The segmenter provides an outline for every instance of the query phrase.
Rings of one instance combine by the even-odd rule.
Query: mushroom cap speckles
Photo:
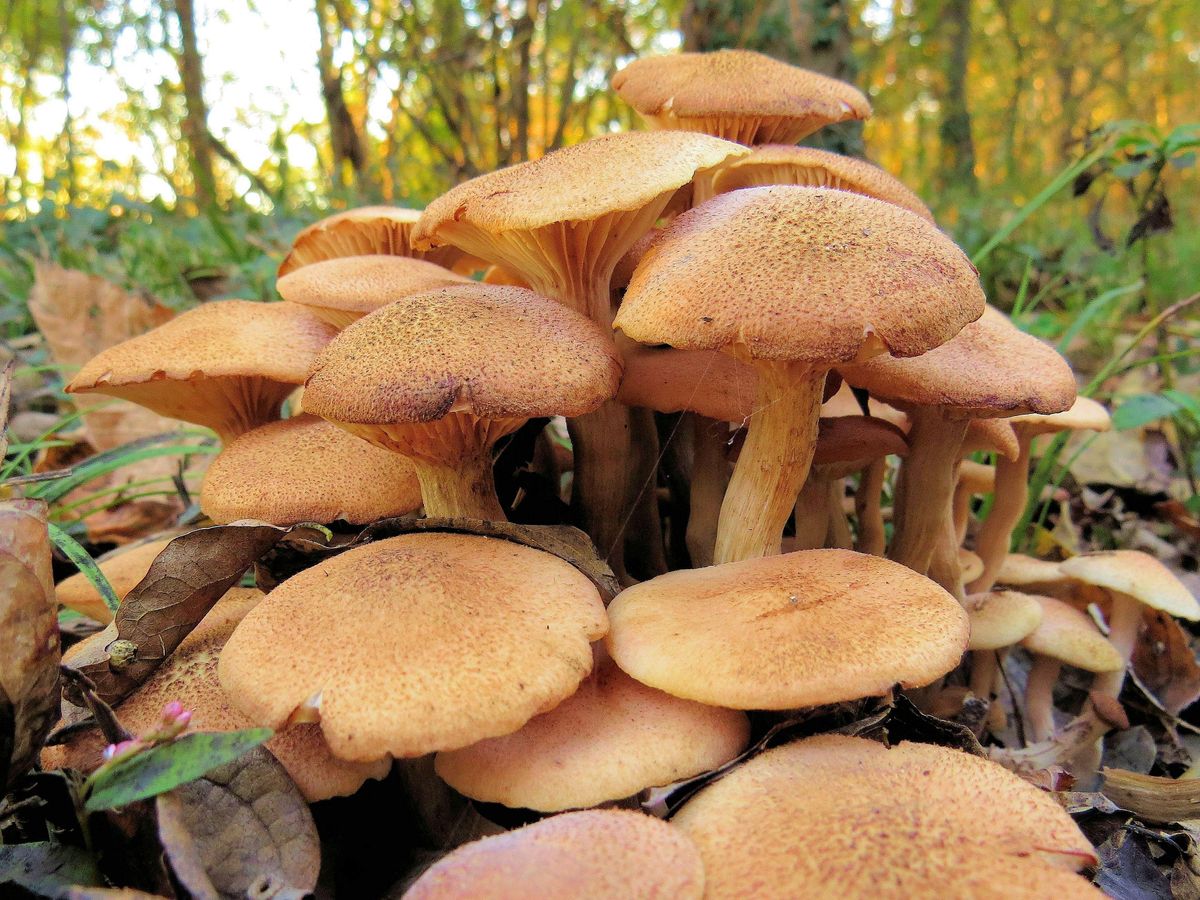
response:
[[[295,575],[278,587],[240,624],[221,655],[220,678],[232,701],[256,722],[277,728],[304,707],[318,707],[321,728],[334,753],[344,759],[369,760],[387,753],[407,757],[460,747],[517,730],[533,716],[553,708],[573,692],[592,667],[591,643],[608,631],[604,607],[593,583],[559,557],[507,541],[470,535],[423,533],[390,538],[353,549]]]
[[[1059,564],[1059,569],[1067,575],[1080,581],[1129,595],[1144,604],[1174,616],[1191,620],[1200,620],[1200,604],[1184,584],[1160,561],[1144,552],[1131,550],[1119,550],[1081,554]]]
[[[557,415],[576,416],[593,410],[616,394],[622,367],[611,337],[581,314],[523,288],[470,284],[408,296],[355,322],[339,335],[317,359],[305,387],[304,410],[340,423],[385,424],[435,421],[455,409],[486,419],[507,419]]]
[[[452,285],[470,283],[469,279],[428,261],[398,256],[375,255],[342,257],[315,262],[278,279],[277,290],[286,301],[318,309],[322,308],[365,315],[401,297]]]
[[[907,211],[879,200],[831,189],[784,186],[735,191],[718,197],[678,217],[657,236],[644,255],[625,294],[614,325],[635,341],[695,350],[737,349],[754,359],[792,360],[829,365],[851,362],[883,348],[898,356],[916,356],[944,343],[983,313],[984,299],[975,269],[960,249],[930,223]]]
[[[588,222],[618,212],[634,212],[664,194],[689,184],[698,171],[707,170],[748,151],[745,147],[703,134],[687,132],[622,132],[603,135],[548,154],[544,157],[476,177],[451,189],[429,205],[415,229],[413,239],[417,247],[439,242],[438,229],[448,222],[464,222],[492,234],[531,230],[561,222]]]
[[[1050,597],[1034,596],[1042,608],[1042,621],[1020,644],[1033,653],[1054,658],[1072,666],[1093,672],[1113,672],[1123,668],[1124,661],[1119,651],[1100,632],[1093,620],[1085,613],[1060,600]]]
[[[685,53],[641,58],[630,63],[612,78],[613,90],[640,113],[647,116],[669,114],[676,118],[747,115],[776,116],[813,120],[816,127],[834,122],[864,119],[871,115],[871,106],[863,94],[848,83],[747,50],[722,50],[708,53]]]
[[[638,812],[604,809],[559,814],[524,827],[461,846],[428,869],[404,895],[405,900],[521,900],[532,897],[559,898],[575,897],[584,900],[623,900],[632,896],[678,900],[698,900],[704,893],[704,868],[693,844],[671,824]]]
[[[608,649],[619,666],[639,681],[674,695],[710,704],[743,709],[785,709],[820,705],[884,694],[896,684],[925,685],[956,667],[968,643],[968,618],[959,603],[933,582],[890,560],[842,550],[811,550],[698,569],[671,572],[624,590],[610,605]]]
[[[963,882],[983,868],[991,876],[1029,885],[1029,875],[1045,872],[1069,873],[1097,861],[1091,845],[1055,799],[994,762],[940,746],[906,743],[891,748],[857,737],[822,735],[766,751],[698,793],[671,821],[695,841],[706,866],[706,897],[802,898],[835,896],[892,898],[942,896],[947,884]],[[1006,896],[1002,880],[986,896]],[[960,896],[982,896],[974,891]]]

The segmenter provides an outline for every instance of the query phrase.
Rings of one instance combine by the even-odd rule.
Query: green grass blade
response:
[[[55,523],[48,522],[49,535],[52,542],[71,561],[96,589],[101,596],[106,606],[111,612],[115,613],[120,601],[110,583],[89,553],[71,536]]]

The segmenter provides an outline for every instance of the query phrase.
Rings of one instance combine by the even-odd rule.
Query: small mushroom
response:
[[[1029,636],[1041,623],[1044,609],[1036,597],[1014,591],[994,591],[968,596],[964,604],[970,620],[970,649],[972,653],[969,688],[976,697],[986,700],[994,699],[1002,652]]]
[[[952,502],[952,513],[956,542],[961,544],[966,536],[970,514],[971,498],[976,495],[993,493],[995,483],[995,467],[964,458],[959,464]],[[964,572],[964,580],[968,582],[973,581],[978,575],[968,579]]]

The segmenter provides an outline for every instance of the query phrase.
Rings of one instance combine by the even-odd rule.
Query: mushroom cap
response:
[[[147,732],[160,720],[165,703],[177,700],[193,713],[190,729],[198,731],[233,731],[253,727],[253,723],[233,708],[217,680],[218,655],[237,624],[264,597],[258,590],[234,588],[221,598],[161,666],[116,708],[120,720],[134,735]],[[309,802],[354,793],[366,780],[384,778],[392,764],[386,756],[359,764],[334,758],[316,725],[297,725],[277,733],[266,745],[288,772]],[[88,773],[99,765],[106,742],[96,728],[75,734],[65,745],[47,748],[45,761],[55,767],[72,767]],[[108,643],[112,636],[101,632],[84,642]]]
[[[451,189],[429,205],[414,230],[413,241],[418,247],[441,243],[438,232],[446,224],[463,222],[494,235],[517,231],[529,231],[562,222],[588,222],[618,212],[635,212],[668,191],[674,191],[691,182],[696,173],[748,152],[744,147],[703,134],[676,132],[620,132],[605,134],[550,153],[540,159],[522,163],[473,178]],[[630,236],[629,245],[642,234]]]
[[[244,620],[227,643],[220,662],[221,683],[235,704],[257,723],[275,727],[316,708],[322,732],[336,755],[349,760],[371,760],[388,753],[406,758],[459,747],[512,732],[571,695],[593,666],[590,644],[608,630],[603,604],[593,583],[559,557],[500,539],[445,533],[413,533],[355,548],[293,576],[270,593]]]
[[[1043,606],[1036,597],[1014,591],[1001,590],[969,595],[964,605],[970,619],[970,649],[974,651],[981,650],[994,650],[1014,645],[1031,634],[1040,624],[1043,617]]]
[[[609,651],[620,668],[641,682],[686,699],[739,709],[785,709],[823,705],[887,693],[897,682],[907,686],[925,685],[956,667],[968,643],[967,615],[957,601],[932,581],[893,561],[844,550],[809,550],[691,570],[674,571],[625,589],[610,605]]]
[[[1035,596],[1043,611],[1042,620],[1035,630],[1021,641],[1021,645],[1032,653],[1051,657],[1078,668],[1097,673],[1118,671],[1124,667],[1124,661],[1119,651],[1099,630],[1091,618],[1085,613],[1060,600],[1051,597]]]
[[[606,809],[564,813],[506,833],[462,845],[429,868],[404,894],[405,900],[523,900],[530,897],[624,900],[632,896],[698,900],[704,893],[705,871],[693,843],[666,822],[638,812]]]
[[[1015,327],[1004,314],[988,306],[981,317],[942,345],[911,359],[878,358],[839,368],[847,382],[889,402],[940,407],[953,416],[987,417],[1029,412],[1052,413],[1068,409],[1076,397],[1076,383],[1068,363],[1052,347]]]
[[[753,51],[728,49],[705,53],[686,53],[640,58],[628,64],[612,78],[612,86],[619,96],[646,118],[668,115],[676,127],[686,127],[686,120],[695,118],[769,116],[795,120],[794,141],[828,124],[850,120],[863,120],[871,115],[871,107],[865,96],[850,84],[788,64]]]
[[[431,422],[463,410],[484,419],[525,418],[556,415],[575,416],[592,411],[616,394],[622,367],[611,338],[598,326],[577,312],[522,288],[471,284],[411,295],[369,315],[345,329],[315,361],[305,387],[304,410],[338,422],[372,424]]]
[[[975,270],[960,249],[931,224],[891,204],[843,191],[789,186],[746,189],[722,195],[676,218],[652,243],[633,276],[614,324],[633,340],[691,350],[737,349],[755,359],[796,360],[829,365],[851,361],[885,350],[900,356],[914,356],[944,343],[982,313],[985,303]]]
[[[436,773],[457,791],[477,800],[548,812],[589,807],[635,795],[643,789],[673,783],[721,766],[743,750],[749,738],[749,722],[744,713],[689,701],[649,688],[626,675],[602,653],[591,675],[581,683],[577,692],[553,710],[531,719],[520,731],[436,756]]]
[[[946,885],[962,882],[984,866],[993,875],[1001,863],[1015,882],[1023,870],[1070,872],[1097,861],[1094,850],[1063,808],[1048,794],[994,762],[944,747],[906,742],[892,748],[861,738],[829,734],[816,736],[764,752],[701,791],[678,812],[671,822],[695,841],[705,865],[707,897],[803,898],[836,896],[900,898],[946,896]],[[1002,887],[983,896],[1009,896]],[[979,894],[950,892],[950,896],[975,896]]]
[[[1014,417],[1012,421],[1014,425],[1031,434],[1042,434],[1067,430],[1078,431],[1108,431],[1111,426],[1111,417],[1104,406],[1091,398],[1078,396],[1070,407],[1064,411],[1047,415],[1026,415]]]
[[[967,459],[960,461],[958,472],[958,484],[973,494],[984,494],[993,492],[995,487],[995,467]]]
[[[647,408],[661,412],[692,411],[711,419],[726,422],[742,422],[753,413],[758,380],[757,374],[752,366],[727,354],[714,351],[682,351],[667,347],[653,347],[625,341],[619,344],[624,362],[624,373],[616,398],[627,406]]]
[[[1010,418],[974,418],[969,421],[961,452],[964,456],[979,451],[999,454],[1009,460],[1016,460],[1020,453],[1020,444]]]
[[[1132,550],[1118,550],[1081,554],[1058,564],[1061,572],[1080,581],[1125,594],[1152,608],[1192,621],[1200,620],[1200,604],[1184,584],[1164,565],[1156,558],[1144,552]]]
[[[381,518],[409,514],[422,505],[420,486],[412,462],[400,455],[377,447],[316,416],[302,415],[256,428],[236,438],[209,464],[200,493],[201,510],[218,524],[253,518],[281,526],[307,522],[329,523],[338,520],[364,525]]]
[[[316,355],[337,332],[301,306],[285,303],[267,303],[243,300],[224,300],[206,303],[181,314],[150,331],[106,349],[84,365],[68,386],[67,392],[101,391],[119,396],[122,387],[156,381],[191,381],[199,378],[258,377],[290,385],[303,384],[307,370]]]
[[[106,576],[118,598],[122,599],[140,582],[159,553],[178,535],[174,534],[168,537],[119,548],[97,560],[100,571]],[[64,579],[55,586],[56,599],[62,605],[103,623],[109,623],[113,618],[113,613],[109,611],[99,593],[83,573],[79,572]]]
[[[960,547],[957,552],[960,571],[960,577],[963,584],[971,583],[984,572],[984,564],[982,558],[973,551]]]
[[[909,446],[905,433],[897,426],[883,419],[860,415],[846,415],[829,418],[821,417],[819,421],[818,438],[813,460],[814,465],[844,462],[868,461],[890,455],[906,456]]]
[[[757,147],[750,155],[733,160],[721,168],[714,178],[714,188],[717,193],[769,184],[792,184],[839,189],[867,196],[899,206],[929,221],[934,222],[933,215],[921,199],[899,180],[881,168],[863,160],[814,148],[774,144]]]
[[[412,247],[410,240],[412,230],[422,211],[388,206],[367,206],[347,210],[327,217],[303,229],[294,240],[292,248],[278,269],[278,276],[282,277],[298,269],[324,260],[348,256],[385,255],[420,258],[449,268],[470,260],[467,254],[455,247],[438,248],[432,251],[419,251]]]
[[[1066,575],[1060,568],[1058,562],[1042,560],[1025,554],[1007,553],[1002,563],[997,578],[998,583],[1013,586],[1039,585],[1075,581],[1073,577]]]
[[[428,261],[398,256],[375,255],[341,257],[313,263],[279,278],[277,285],[278,292],[287,301],[308,307],[319,317],[340,328],[352,321],[404,296],[457,284],[470,283],[469,279]]]

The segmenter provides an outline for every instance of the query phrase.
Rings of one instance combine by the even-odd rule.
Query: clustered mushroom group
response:
[[[215,430],[224,446],[205,478],[200,505],[212,521],[363,523],[416,513],[462,520],[522,520],[521,490],[497,492],[494,459],[516,432],[534,430],[532,462],[562,490],[562,514],[585,530],[626,588],[606,605],[595,583],[559,556],[494,536],[432,530],[372,541],[315,564],[268,592],[235,588],[116,713],[136,729],[171,697],[193,707],[196,728],[273,727],[270,748],[310,801],[351,792],[396,764],[476,801],[543,814],[540,822],[459,847],[410,886],[411,898],[490,895],[730,897],[1092,895],[1077,871],[1097,862],[1090,844],[1052,797],[991,760],[943,747],[823,733],[738,759],[771,722],[908,688],[925,708],[945,709],[949,697],[995,700],[1003,652],[1020,644],[1035,659],[1023,707],[1034,740],[1053,740],[1057,724],[1052,688],[1063,664],[1099,673],[1094,691],[1117,696],[1145,605],[1197,620],[1200,606],[1155,559],[1133,552],[1082,555],[1022,582],[1022,558],[1007,556],[1038,434],[1108,427],[1104,408],[1080,396],[1067,361],[986,303],[975,269],[915,195],[887,173],[862,161],[791,145],[827,124],[867,118],[870,104],[852,86],[745,51],[638,59],[613,80],[650,130],[609,134],[461,183],[419,213],[379,206],[341,213],[302,231],[279,271],[280,303],[213,301],[93,358],[68,387],[116,396]],[[725,768],[668,821],[620,808],[641,792]],[[47,755],[85,771],[98,763],[102,741],[86,731]],[[1099,585],[1108,637],[1066,590],[1038,590],[1048,582]],[[163,544],[104,563],[125,591]],[[64,581],[62,601],[87,604],[86,591]],[[989,514],[978,522],[976,496],[994,492]]]

